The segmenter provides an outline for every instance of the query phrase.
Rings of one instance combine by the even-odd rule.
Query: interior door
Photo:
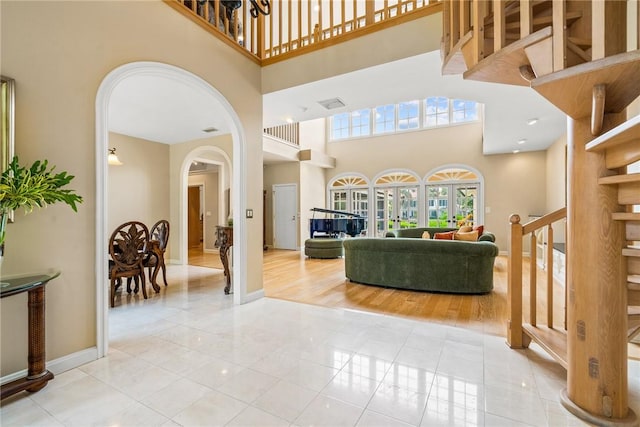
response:
[[[294,184],[273,185],[274,211],[274,247],[280,249],[297,250],[297,232],[298,228],[297,213],[297,186]]]
[[[200,187],[196,186],[190,186],[188,189],[188,244],[189,247],[198,247],[200,244],[202,231],[202,227],[200,219]]]

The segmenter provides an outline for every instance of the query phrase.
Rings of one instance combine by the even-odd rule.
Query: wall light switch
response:
[[[487,214],[491,213],[491,208],[489,207],[485,207],[485,213]]]
[[[247,209],[246,212],[246,218],[253,218],[253,209]]]
[[[212,215],[211,212],[212,211],[206,211],[206,216],[208,217]]]

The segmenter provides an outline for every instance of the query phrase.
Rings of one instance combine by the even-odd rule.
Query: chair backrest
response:
[[[168,220],[158,220],[152,227],[150,233],[150,240],[155,240],[159,242],[159,248],[163,253],[167,246],[169,237],[170,227]]]
[[[111,235],[109,242],[109,253],[117,268],[121,270],[131,269],[140,267],[149,241],[149,231],[144,223],[136,221],[129,221],[118,226]]]

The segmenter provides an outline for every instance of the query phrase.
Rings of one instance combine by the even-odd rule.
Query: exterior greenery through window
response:
[[[479,120],[478,105],[475,101],[462,100],[443,97],[429,97],[422,101],[416,100],[379,106],[372,109],[362,109],[350,112],[346,112],[330,116],[330,140],[334,141],[372,135],[378,135],[447,125],[475,121]]]

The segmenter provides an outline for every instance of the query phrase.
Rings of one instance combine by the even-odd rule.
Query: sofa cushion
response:
[[[435,233],[434,238],[434,239],[443,240],[453,240],[455,232],[454,231],[451,231],[447,232]]]
[[[478,235],[481,237],[484,231],[484,227],[483,225],[479,225],[474,227],[473,226],[473,231],[478,231]]]
[[[478,231],[471,231],[467,232],[461,232],[455,233],[453,237],[455,239],[453,240],[470,241],[477,241],[478,239]]]
[[[422,238],[425,239],[431,239],[431,233],[430,235],[429,231],[424,231],[422,234]]]
[[[471,226],[461,226],[458,231],[458,233],[464,233],[473,231],[473,227]]]

